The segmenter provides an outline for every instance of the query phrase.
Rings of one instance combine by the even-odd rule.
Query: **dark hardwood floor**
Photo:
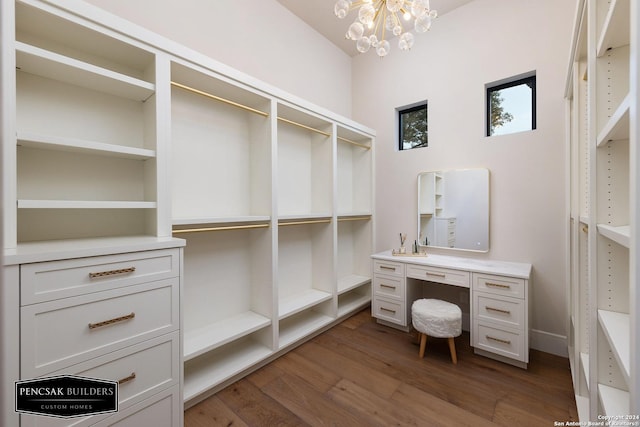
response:
[[[456,338],[458,365],[452,365],[446,339],[429,339],[424,359],[419,359],[417,343],[413,335],[378,325],[366,309],[276,360],[268,365],[187,410],[185,416],[185,427],[224,426],[529,426],[535,427],[553,426],[555,421],[578,421],[568,359],[532,350],[528,371],[473,354],[468,333]]]

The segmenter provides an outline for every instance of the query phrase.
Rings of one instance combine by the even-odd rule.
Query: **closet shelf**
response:
[[[307,310],[280,322],[279,333],[279,339],[278,344],[280,349],[284,348],[294,343],[301,338],[307,336],[312,333],[319,330],[332,322],[333,318],[327,315],[311,310]]]
[[[599,234],[629,249],[630,243],[630,225],[620,226],[611,226],[604,224],[598,224],[597,227]]]
[[[223,226],[233,224],[248,224],[246,225],[268,223],[269,224],[271,217],[267,215],[249,215],[245,216],[214,217],[173,218],[172,223],[175,226],[192,226],[196,225],[207,226]]]
[[[629,414],[629,392],[612,387],[602,384],[598,384],[598,392],[604,413],[606,415],[614,416],[619,415]]]
[[[108,201],[86,200],[42,200],[20,199],[16,202],[19,209],[154,209],[158,206],[156,202],[138,201]]]
[[[266,317],[251,311],[236,315],[198,329],[185,333],[184,340],[184,360],[187,361],[242,337],[270,325],[272,321]]]
[[[17,41],[16,46],[16,67],[21,71],[73,85],[82,87],[137,101],[144,101],[155,93],[155,85],[151,83],[87,63]]]
[[[144,149],[114,144],[108,144],[86,140],[62,137],[26,132],[17,132],[17,145],[24,147],[48,150],[76,152],[93,154],[131,159],[144,160],[155,158],[156,154],[155,150]]]
[[[615,48],[629,44],[630,36],[630,27],[629,23],[630,9],[630,0],[612,0],[601,31],[597,46],[597,51],[596,55],[599,57],[605,54],[608,49]]]
[[[365,307],[367,305],[371,302],[371,298],[369,295],[356,293],[356,292],[342,294],[339,298],[338,311],[338,318],[348,313],[350,313],[359,308]]]
[[[357,275],[351,274],[338,279],[338,295],[342,294],[349,291],[359,287],[370,282],[371,281],[371,277]]]
[[[209,354],[191,360],[185,363],[183,399],[188,401],[228,379],[240,373],[270,356],[273,352],[270,348],[254,340],[247,339],[237,341],[217,349]]]
[[[599,147],[603,146],[610,141],[623,140],[629,140],[629,128],[630,94],[627,94],[599,134],[597,140],[597,146]]]
[[[282,319],[293,315],[330,299],[332,298],[332,294],[328,292],[315,289],[308,289],[284,298],[280,301],[279,308],[279,318]]]
[[[619,364],[626,383],[629,384],[630,372],[630,318],[628,314],[621,313],[603,310],[598,310],[598,320],[606,337],[610,344],[611,350]]]
[[[338,221],[345,221],[370,220],[372,215],[371,212],[363,211],[364,212],[360,212],[342,213],[338,214]]]

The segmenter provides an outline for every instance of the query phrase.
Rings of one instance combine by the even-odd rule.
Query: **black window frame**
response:
[[[424,148],[429,146],[428,133],[428,101],[426,100],[408,107],[402,107],[397,109],[398,113],[398,147],[399,151],[405,151],[417,148]],[[408,148],[404,148],[403,143],[404,132],[403,131],[403,115],[417,111],[421,110],[424,109],[425,113],[425,119],[426,127],[425,131],[426,135],[426,140],[424,145],[418,145]]]
[[[486,126],[485,137],[495,136],[491,132],[491,93],[497,91],[525,84],[530,87],[532,91],[531,96],[531,119],[532,121],[530,130],[535,130],[537,125],[536,112],[536,75],[534,74],[526,77],[520,78],[496,85],[487,85],[485,97],[486,107]]]

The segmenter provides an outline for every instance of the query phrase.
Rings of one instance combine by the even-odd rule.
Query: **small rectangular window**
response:
[[[428,127],[427,102],[425,101],[420,104],[405,108],[398,109],[399,139],[399,150],[405,150],[428,146]]]
[[[525,77],[517,77],[486,86],[486,136],[501,135],[536,129],[536,75],[530,75]]]

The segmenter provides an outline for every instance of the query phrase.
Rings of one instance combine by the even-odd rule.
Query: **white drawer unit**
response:
[[[379,323],[408,331],[411,327],[411,307],[414,301],[425,296],[422,286],[430,286],[431,282],[469,289],[469,299],[470,339],[475,353],[521,367],[526,369],[529,356],[529,316],[530,292],[529,280],[532,268],[530,264],[456,257],[434,254],[423,256],[397,256],[388,251],[372,255],[374,265],[372,314]]]
[[[473,287],[473,328],[472,343],[476,353],[507,358],[517,365],[527,366],[529,357],[529,320],[528,316],[530,299],[528,295],[529,288],[527,279],[483,273],[472,273]]]
[[[19,355],[19,378],[24,380],[51,376],[72,375],[118,382],[118,412],[66,418],[21,414],[12,423],[27,427],[47,427],[105,425],[153,425],[182,426],[183,401],[181,394],[182,377],[181,296],[183,239],[159,239],[143,237],[113,241],[95,241],[94,256],[82,256],[84,251],[80,248],[58,259],[61,252],[56,244],[44,246],[48,251],[24,253],[9,269],[16,273],[5,276],[15,282],[18,307],[15,312]],[[137,248],[132,252],[122,251],[128,247]],[[78,241],[79,247],[91,243]]]

